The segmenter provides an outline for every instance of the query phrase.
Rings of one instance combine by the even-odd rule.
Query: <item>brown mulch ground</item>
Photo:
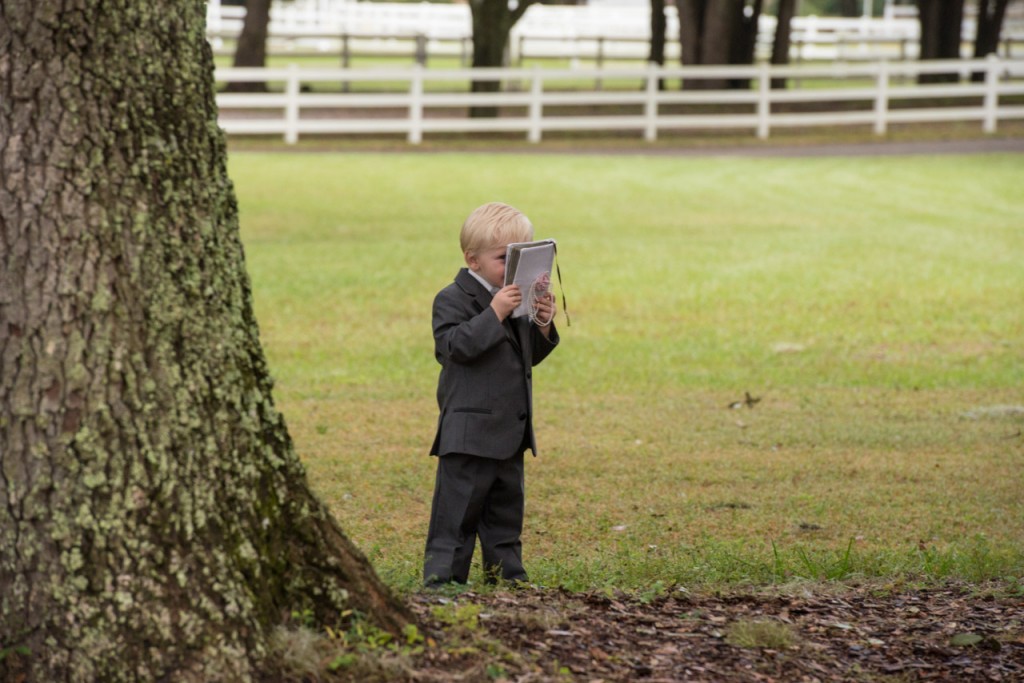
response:
[[[411,597],[410,606],[442,643],[417,658],[418,678],[444,680],[573,681],[637,681],[650,683],[681,681],[1024,681],[1024,595],[963,585],[921,589],[865,587],[828,590],[821,587],[755,595],[692,595],[678,590],[650,601],[599,593],[575,594],[551,589],[447,596],[426,593]],[[461,615],[468,629],[497,645],[488,670],[478,662],[473,669],[470,655],[460,662],[459,647],[452,647],[452,615]],[[742,626],[770,623],[769,632],[790,634],[791,645],[773,647],[739,642]]]

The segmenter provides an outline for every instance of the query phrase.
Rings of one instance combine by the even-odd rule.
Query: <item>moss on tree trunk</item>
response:
[[[262,666],[267,633],[295,610],[310,609],[323,623],[337,623],[343,609],[359,610],[383,628],[397,632],[409,617],[311,492],[282,418],[272,401],[272,383],[258,337],[239,234],[236,200],[227,174],[224,136],[217,125],[210,52],[204,36],[205,2],[192,0],[170,6],[137,0],[8,0],[0,5],[0,544],[0,648],[20,648],[0,666],[24,668],[32,681],[247,680]]]

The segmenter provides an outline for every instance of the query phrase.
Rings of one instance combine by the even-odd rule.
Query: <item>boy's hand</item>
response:
[[[554,317],[556,313],[556,304],[554,295],[549,291],[537,297],[535,304],[535,322],[544,330]]]
[[[503,322],[515,309],[522,302],[522,295],[518,285],[513,284],[504,287],[495,294],[490,305],[497,315],[499,321]]]

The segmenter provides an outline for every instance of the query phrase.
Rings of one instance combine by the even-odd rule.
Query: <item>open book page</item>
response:
[[[528,314],[531,306],[531,295],[535,297],[548,291],[550,287],[551,275],[555,253],[555,241],[549,239],[526,243],[514,243],[509,245],[506,256],[505,285],[516,284],[520,287],[523,297],[522,303],[512,312],[512,317],[520,317]]]

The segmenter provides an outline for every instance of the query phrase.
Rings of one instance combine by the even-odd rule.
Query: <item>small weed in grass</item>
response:
[[[468,603],[460,605],[451,603],[432,608],[432,614],[435,619],[456,631],[470,633],[479,630],[479,618],[482,608],[478,605]]]
[[[757,619],[736,621],[728,627],[725,641],[736,647],[751,648],[784,649],[797,644],[797,638],[791,627],[786,624],[771,620]]]

